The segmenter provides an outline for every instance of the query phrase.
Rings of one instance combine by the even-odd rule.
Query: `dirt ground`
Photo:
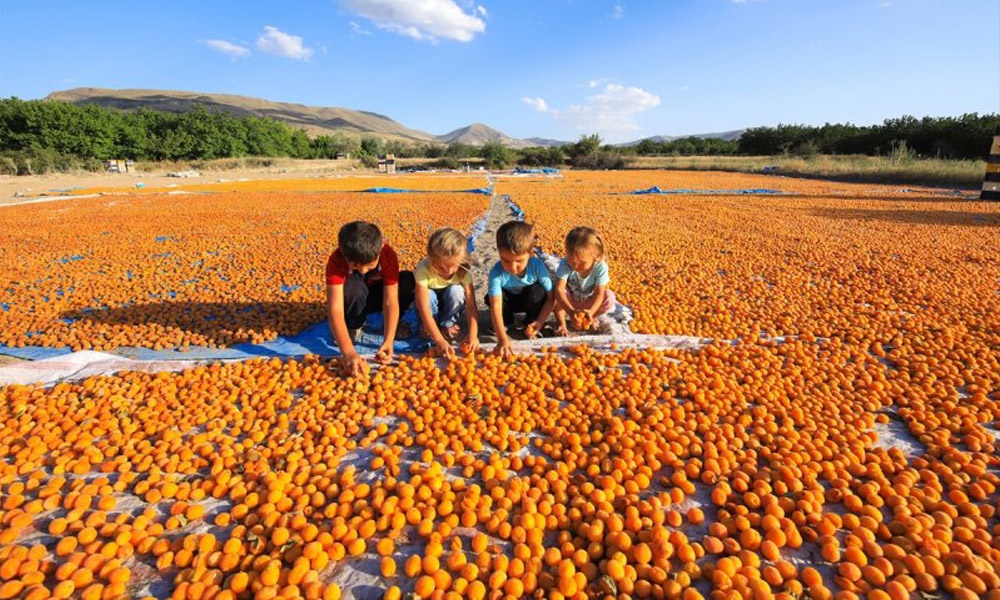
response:
[[[161,187],[173,184],[241,179],[262,180],[289,179],[303,179],[365,173],[375,174],[374,170],[361,168],[358,161],[306,160],[278,159],[273,167],[214,169],[199,171],[198,179],[186,179],[168,176],[168,173],[191,170],[184,165],[147,172],[120,173],[99,173],[84,171],[40,175],[0,176],[0,205],[15,204],[38,200],[42,196],[56,197],[71,190],[91,188],[108,188],[135,189],[140,183],[147,187]]]

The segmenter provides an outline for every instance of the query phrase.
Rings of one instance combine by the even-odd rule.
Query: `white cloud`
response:
[[[371,35],[371,32],[365,29],[360,25],[354,21],[350,21],[350,26],[353,32],[357,34],[364,35]]]
[[[628,87],[617,84],[607,84],[600,93],[589,96],[580,104],[572,105],[562,110],[549,107],[543,99],[526,97],[522,101],[536,110],[549,115],[556,121],[570,126],[579,131],[586,132],[597,132],[611,141],[618,141],[626,134],[639,130],[636,118],[639,114],[660,104],[660,99],[657,95],[637,87]]]
[[[470,15],[452,0],[340,0],[345,9],[371,21],[379,28],[419,40],[433,42],[443,38],[464,42],[471,41],[476,35],[485,31],[485,22],[477,15],[486,16],[485,7],[477,7]]]
[[[549,112],[549,108],[547,102],[541,98],[523,97],[522,102],[533,108],[537,111],[544,113]]]
[[[685,84],[686,85],[682,85],[680,89],[683,92],[687,92],[690,90],[690,86]]]
[[[223,40],[215,39],[205,40],[203,44],[216,51],[234,58],[245,58],[250,55],[250,50],[246,47]]]
[[[879,4],[879,8],[887,8],[891,6],[893,2],[889,1],[884,1],[886,2],[882,2]]]
[[[615,4],[613,12],[613,19],[621,19],[624,15],[625,9],[621,4]]]
[[[483,17],[488,17],[488,12],[485,6],[479,5],[476,8],[476,13]]]
[[[298,60],[308,60],[315,52],[311,49],[304,47],[302,37],[286,33],[273,26],[265,26],[264,31],[258,38],[256,42],[257,49],[263,53]]]

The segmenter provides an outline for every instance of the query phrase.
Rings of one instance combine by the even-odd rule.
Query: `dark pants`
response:
[[[524,323],[528,324],[536,320],[547,299],[548,292],[538,282],[517,290],[502,290],[502,312],[505,328],[513,326],[516,313],[525,313]],[[489,307],[489,296],[485,301]]]
[[[378,280],[368,284],[362,275],[353,271],[344,284],[344,310],[346,326],[350,329],[358,329],[362,327],[368,314],[381,313],[383,309],[384,289],[382,281]],[[402,270],[399,274],[398,295],[400,315],[407,310],[413,301],[415,288],[415,280],[412,272]]]

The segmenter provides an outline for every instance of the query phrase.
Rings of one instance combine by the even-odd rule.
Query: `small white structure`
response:
[[[134,161],[131,159],[114,159],[102,161],[107,172],[112,173],[127,173],[131,172],[134,166]]]

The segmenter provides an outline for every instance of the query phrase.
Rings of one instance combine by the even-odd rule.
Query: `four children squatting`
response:
[[[326,264],[327,316],[330,332],[341,353],[341,367],[347,375],[359,375],[368,369],[355,347],[368,314],[383,313],[384,338],[373,360],[383,364],[392,361],[394,339],[411,334],[400,316],[415,301],[421,336],[431,341],[441,356],[454,357],[452,342],[460,342],[462,353],[473,353],[479,348],[477,311],[466,237],[452,227],[435,230],[428,239],[425,257],[418,262],[413,271],[401,271],[397,255],[375,224],[357,220],[343,225],[338,232],[338,245]],[[486,301],[497,342],[493,352],[503,357],[512,356],[511,336],[528,339],[542,335],[547,319],[554,313],[557,326],[552,333],[567,336],[570,328],[583,331],[596,327],[596,317],[611,311],[616,299],[608,287],[610,280],[601,234],[589,227],[575,227],[566,236],[564,253],[553,279],[544,263],[533,254],[536,238],[532,224],[511,220],[501,225],[496,234],[496,245],[500,258],[489,271]],[[520,325],[516,320],[518,313],[525,315]]]

